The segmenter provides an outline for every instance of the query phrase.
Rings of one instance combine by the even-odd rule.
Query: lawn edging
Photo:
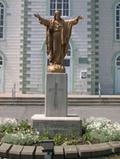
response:
[[[54,146],[53,151],[53,156],[52,154],[53,159],[79,159],[77,158],[84,159],[98,157],[108,156],[118,154],[120,153],[120,143],[119,141],[115,141],[115,142],[102,143],[98,144],[80,145],[68,145]],[[9,158],[16,158],[27,159],[27,158],[34,159],[32,158],[36,159],[40,158],[43,159],[47,153],[45,151],[44,153],[44,148],[41,146],[35,146],[37,145],[30,146],[14,145],[5,143],[1,143],[0,148],[0,157]]]

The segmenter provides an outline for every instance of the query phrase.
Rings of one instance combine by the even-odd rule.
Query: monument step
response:
[[[120,104],[114,103],[116,104],[112,103],[114,104],[105,104],[99,103],[91,104],[87,104],[85,103],[81,104],[77,103],[79,104],[73,104],[75,105],[71,104],[67,105],[70,107],[74,107],[85,106],[91,107],[96,106],[102,106],[100,107],[105,106],[112,106],[110,107],[116,106],[120,106]]]
[[[99,98],[98,96],[96,97],[88,96],[90,97],[83,97],[79,96],[81,97],[68,97],[67,102],[68,100],[68,106],[120,106],[120,97],[108,96],[110,97],[103,97]],[[45,104],[45,98],[43,97],[14,97],[16,98],[10,97],[0,97],[0,106],[9,106],[13,105],[16,106],[44,106]]]
[[[14,102],[19,104],[20,103],[44,103],[46,101],[42,100],[38,101],[33,100],[35,101],[31,100],[26,100],[28,101],[24,100],[11,100],[13,99],[9,100],[5,101],[7,100],[0,100],[0,103],[8,103],[12,102],[10,103]]]
[[[67,105],[72,107],[75,106],[73,107],[78,106],[76,107],[81,106],[120,106],[120,103],[107,103],[109,104],[105,103],[104,104],[102,103],[93,103],[95,104],[89,103],[79,103],[75,104],[69,104]],[[18,103],[12,102],[14,103],[0,103],[0,106],[13,106],[11,105],[18,106],[44,106],[44,103]]]
[[[11,103],[7,104],[9,103],[5,104],[7,103],[1,104],[0,102],[0,106],[44,106],[44,104],[39,104],[41,103],[35,104],[30,104],[28,103],[29,104],[25,103],[18,104],[14,103]]]
[[[82,103],[90,103],[88,102],[94,103],[98,102],[101,103],[99,102],[106,103],[119,103],[120,101],[120,100],[69,100],[68,98],[68,102],[71,103],[79,103],[77,102]]]

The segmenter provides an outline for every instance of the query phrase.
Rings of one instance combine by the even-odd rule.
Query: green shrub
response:
[[[61,145],[62,144],[64,139],[63,140],[63,135],[59,134],[56,134],[53,138],[55,145]]]
[[[68,139],[63,142],[63,145],[74,145],[81,144],[82,143],[80,138],[78,139]]]
[[[22,120],[18,123],[17,127],[18,131],[26,131],[32,129],[32,128],[29,122],[27,121],[29,120]]]
[[[85,132],[83,135],[83,140],[87,142],[94,143],[100,143],[104,142],[113,141],[120,140],[120,124],[116,122],[113,123],[112,121],[106,118],[95,118],[91,117],[93,118],[89,118],[85,120],[84,120],[83,124]]]
[[[4,124],[0,124],[0,133],[4,133],[2,134],[7,133],[11,133],[15,131],[16,131],[17,127],[17,125],[12,123],[8,123]]]
[[[7,133],[12,133],[16,131],[17,127],[17,121],[15,119],[7,118],[0,118],[0,140],[1,142],[1,138]]]
[[[1,141],[6,143],[20,145],[32,145],[36,143],[38,139],[38,136],[33,134],[24,132],[25,133],[21,132],[19,132],[15,133],[5,134],[5,135],[2,139]]]
[[[48,130],[47,129],[45,130],[44,131],[42,134],[39,134],[39,141],[44,140],[49,140],[50,138],[50,136]]]

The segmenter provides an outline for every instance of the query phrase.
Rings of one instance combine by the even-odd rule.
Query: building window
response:
[[[2,58],[0,55],[0,67],[3,63]]]
[[[120,66],[120,56],[118,56],[116,61],[116,65],[119,66]]]
[[[65,67],[69,67],[70,66],[71,56],[71,48],[70,44],[68,44],[68,48],[67,53],[63,62],[63,63]]]
[[[4,27],[4,6],[2,2],[0,2],[0,39],[3,39]]]
[[[50,0],[50,15],[53,16],[55,11],[58,10],[61,12],[61,16],[69,16],[69,9],[70,7],[69,0]]]
[[[115,7],[115,38],[116,40],[120,40],[120,1]]]

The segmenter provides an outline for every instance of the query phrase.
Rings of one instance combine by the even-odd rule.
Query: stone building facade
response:
[[[120,3],[120,0],[51,0],[0,0],[0,92],[2,93],[11,92],[14,86],[16,88],[16,92],[25,93],[32,94],[30,93],[39,94],[45,94],[45,82],[47,63],[47,59],[45,41],[45,35],[46,31],[44,26],[40,25],[37,20],[34,16],[34,13],[39,13],[43,18],[49,19],[53,17],[53,12],[57,9],[61,10],[62,16],[65,19],[70,19],[76,16],[81,15],[85,18],[81,21],[75,27],[74,25],[69,45],[69,50],[65,60],[66,71],[68,74],[68,90],[69,94],[99,94],[100,92],[103,94],[119,94],[120,92],[120,20],[120,11],[119,7]]]
[[[20,43],[21,36],[21,32],[20,28],[21,24],[21,2],[22,1],[18,0],[16,4],[14,0],[7,1],[5,0],[0,0],[0,92],[2,93],[6,92],[10,92],[14,84],[15,83],[19,88],[20,72],[20,49],[21,41]]]

